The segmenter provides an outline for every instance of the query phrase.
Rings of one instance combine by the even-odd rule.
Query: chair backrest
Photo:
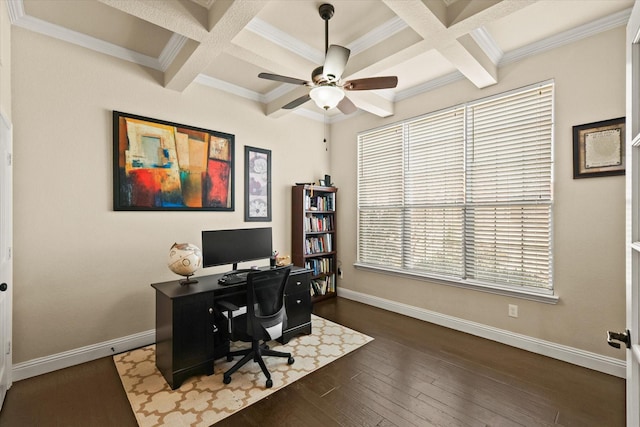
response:
[[[281,329],[283,324],[286,323],[286,313],[284,305],[284,293],[286,284],[291,270],[291,266],[287,266],[264,270],[259,270],[254,272],[250,272],[247,276],[247,333],[252,336],[259,339],[265,339],[269,338],[274,339],[279,336],[273,336],[273,328],[277,329]]]

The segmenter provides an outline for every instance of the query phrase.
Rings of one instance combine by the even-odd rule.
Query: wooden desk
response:
[[[224,299],[243,306],[246,299],[246,282],[229,285],[218,285],[218,280],[223,274],[196,277],[198,283],[187,285],[180,285],[178,280],[152,284],[156,292],[156,365],[172,389],[178,388],[185,379],[194,375],[204,374],[211,375],[214,369],[214,360],[226,356],[229,346],[226,320],[214,305],[215,299]],[[285,291],[285,305],[287,312],[288,324],[280,341],[286,344],[292,336],[302,333],[311,334],[311,321],[310,270],[293,266]]]

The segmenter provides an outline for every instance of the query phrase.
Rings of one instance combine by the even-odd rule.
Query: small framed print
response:
[[[253,147],[245,146],[245,221],[258,221],[271,222],[271,151]]]
[[[625,175],[625,117],[573,126],[573,153],[574,179],[603,176]]]

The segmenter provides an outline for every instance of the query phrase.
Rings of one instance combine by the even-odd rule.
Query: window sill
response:
[[[549,304],[557,304],[560,298],[547,290],[523,289],[518,289],[494,285],[490,285],[464,280],[454,280],[447,278],[431,275],[417,273],[359,263],[353,264],[356,269],[378,273],[385,274],[417,280],[427,281],[442,285],[451,286],[483,292],[523,299]]]

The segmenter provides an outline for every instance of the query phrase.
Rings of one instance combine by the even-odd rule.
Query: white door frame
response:
[[[1,410],[7,390],[12,386],[12,295],[13,277],[12,250],[12,231],[13,227],[12,218],[13,205],[12,200],[12,188],[13,184],[12,173],[12,125],[0,107],[0,408]]]
[[[636,1],[627,25],[626,42],[626,137],[625,145],[626,151],[626,198],[627,202],[626,217],[626,271],[626,332],[625,330],[627,348],[626,355],[626,413],[628,426],[640,426],[640,324],[638,315],[640,308],[640,184],[640,44],[640,4]]]

